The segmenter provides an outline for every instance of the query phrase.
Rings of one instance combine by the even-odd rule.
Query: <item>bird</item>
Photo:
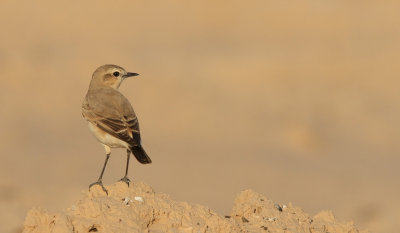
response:
[[[125,148],[127,152],[127,159],[125,173],[124,177],[120,181],[124,182],[129,186],[130,181],[128,174],[130,156],[131,152],[141,164],[150,164],[152,161],[145,151],[141,144],[141,139],[138,119],[129,101],[119,90],[121,83],[128,77],[138,76],[138,73],[128,72],[123,68],[119,66],[110,64],[106,64],[99,67],[94,71],[87,93],[82,104],[82,116],[86,119],[90,130],[99,142],[103,144],[106,154],[106,158],[99,177],[97,181],[89,185],[89,189],[95,185],[99,185],[108,196],[108,191],[104,186],[102,180],[106,166],[111,154],[111,148]]]

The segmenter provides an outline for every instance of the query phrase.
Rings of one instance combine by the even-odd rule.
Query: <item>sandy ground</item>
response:
[[[106,233],[119,232],[147,232],[152,233],[171,232],[194,233],[207,232],[211,233],[236,232],[246,232],[261,233],[266,232],[282,233],[287,232],[310,233],[355,233],[362,232],[367,233],[367,231],[359,231],[352,222],[344,223],[337,221],[331,212],[325,211],[319,213],[313,217],[309,217],[303,210],[290,204],[286,205],[277,204],[262,195],[250,190],[246,190],[237,195],[231,214],[226,216],[220,216],[210,209],[204,206],[174,201],[168,195],[155,193],[150,186],[139,182],[128,186],[121,181],[107,187],[107,194],[98,186],[93,187],[90,191],[85,191],[82,198],[65,211],[58,213],[49,213],[45,210],[38,208],[30,210],[25,220],[23,233],[33,233],[102,232]]]
[[[104,150],[89,132],[79,110],[93,71],[102,64],[114,63],[141,75],[122,84],[121,91],[131,102],[139,118],[144,146],[154,163],[145,167],[132,160],[129,177],[134,181],[142,181],[178,200],[209,206],[220,215],[229,215],[236,194],[245,189],[257,190],[278,203],[294,202],[312,216],[325,209],[330,210],[340,219],[354,220],[356,225],[375,233],[400,232],[400,187],[398,179],[400,175],[400,133],[400,80],[400,3],[396,1],[257,1],[165,1],[161,2],[145,1],[55,1],[1,0],[0,5],[0,221],[0,232],[15,233],[20,231],[27,212],[34,206],[42,206],[52,213],[59,213],[80,197],[79,192],[97,179],[105,157]],[[124,175],[125,151],[113,150],[104,178],[105,184],[112,184]]]

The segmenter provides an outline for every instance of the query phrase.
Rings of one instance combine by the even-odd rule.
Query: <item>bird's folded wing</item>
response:
[[[124,116],[119,119],[115,118],[107,117],[103,117],[97,114],[92,111],[85,109],[83,112],[83,116],[90,122],[94,124],[101,129],[107,133],[121,140],[127,142],[130,146],[140,145],[140,134],[138,121],[136,116],[132,116],[130,117]]]

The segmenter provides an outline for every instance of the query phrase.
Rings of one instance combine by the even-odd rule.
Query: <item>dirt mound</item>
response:
[[[204,206],[171,200],[168,195],[155,193],[151,187],[143,183],[138,182],[128,187],[125,183],[120,182],[107,186],[108,196],[98,186],[84,192],[84,197],[62,213],[51,214],[39,208],[33,208],[27,215],[24,225],[23,233],[43,233],[50,232],[54,233],[69,232],[79,233],[90,232],[191,232],[297,232],[311,233],[318,232],[340,233],[359,232],[367,232],[358,230],[352,222],[346,223],[337,222],[331,212],[324,211],[311,218],[299,208],[289,205],[279,205],[252,190],[245,190],[237,196],[230,216],[221,216]]]

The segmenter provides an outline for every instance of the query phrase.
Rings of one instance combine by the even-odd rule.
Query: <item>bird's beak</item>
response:
[[[126,78],[133,76],[137,76],[140,74],[136,73],[127,72],[124,76],[123,74],[123,77]]]

